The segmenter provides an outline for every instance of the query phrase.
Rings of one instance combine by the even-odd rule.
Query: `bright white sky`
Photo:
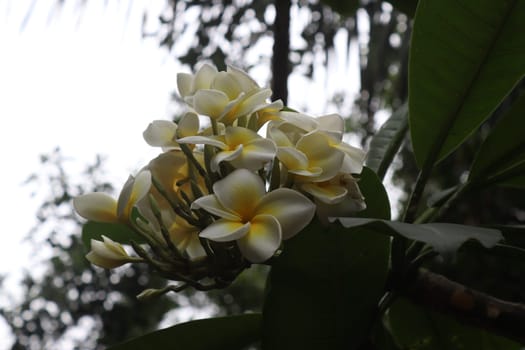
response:
[[[35,213],[40,201],[30,198],[30,189],[21,185],[31,173],[40,170],[39,154],[52,151],[56,146],[60,146],[64,155],[77,161],[79,165],[94,161],[94,156],[99,153],[107,155],[107,164],[111,166],[111,177],[119,187],[131,172],[156,155],[157,151],[142,141],[142,132],[151,120],[166,118],[170,93],[176,86],[176,74],[179,69],[165,50],[159,49],[156,39],[141,40],[141,19],[148,1],[134,1],[129,10],[126,6],[127,1],[108,2],[90,1],[84,10],[79,9],[75,1],[66,1],[66,6],[49,21],[55,0],[38,1],[26,28],[20,29],[31,1],[0,1],[0,115],[3,125],[0,129],[0,158],[3,164],[0,179],[4,187],[0,210],[2,221],[2,243],[0,247],[0,274],[11,273],[11,287],[22,268],[29,268],[29,249],[20,242],[36,222]],[[163,2],[159,0],[151,11],[158,14],[162,8]],[[0,350],[6,345],[4,336],[0,333]]]
[[[92,161],[97,153],[108,155],[107,164],[111,164],[112,176],[118,184],[126,180],[127,175],[157,153],[142,140],[142,132],[151,120],[166,118],[169,96],[175,86],[177,67],[166,51],[160,50],[155,39],[141,40],[140,24],[146,1],[135,2],[128,15],[124,1],[111,2],[106,6],[96,1],[90,2],[83,11],[77,8],[74,1],[66,1],[66,7],[49,20],[55,0],[39,1],[26,27],[19,29],[31,1],[0,1],[0,66],[0,115],[4,124],[0,131],[0,153],[3,163],[1,179],[6,191],[0,205],[0,211],[4,224],[4,240],[0,247],[0,259],[16,259],[15,263],[0,264],[0,273],[24,263],[26,257],[18,252],[19,241],[34,223],[34,210],[40,203],[28,199],[29,189],[20,186],[30,173],[39,170],[39,154],[49,152],[59,145],[64,155],[84,164]]]
[[[40,170],[39,155],[60,146],[64,155],[76,161],[78,166],[92,162],[97,153],[107,155],[106,167],[111,169],[111,177],[118,189],[128,175],[154,157],[158,151],[148,146],[142,139],[142,132],[151,120],[168,118],[168,103],[170,94],[176,87],[176,75],[181,69],[164,49],[159,49],[157,39],[141,40],[141,23],[143,14],[147,9],[153,22],[164,6],[164,1],[88,1],[84,9],[79,8],[80,1],[68,0],[61,11],[52,14],[56,0],[0,0],[0,115],[3,125],[0,129],[0,158],[3,164],[0,179],[4,188],[0,209],[2,221],[2,243],[0,247],[0,275],[29,267],[29,250],[20,242],[36,221],[34,214],[40,202],[30,198],[30,189],[21,185],[31,173]],[[326,97],[343,88],[348,93],[355,93],[358,88],[357,78],[352,81],[345,79],[330,80],[325,71],[320,68],[314,77],[318,84],[307,83],[298,76],[291,77],[290,105],[301,108],[307,104],[311,112],[320,113],[326,109]],[[345,63],[346,40],[343,34],[335,39],[344,47],[332,58],[339,76],[358,76],[357,65]],[[21,29],[32,2],[36,4],[32,14],[25,27]],[[292,17],[300,20],[305,15],[296,10]],[[291,30],[298,32],[297,19]],[[354,48],[354,58],[355,63],[357,52]]]

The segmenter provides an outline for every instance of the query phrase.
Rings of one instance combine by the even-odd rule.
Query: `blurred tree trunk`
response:
[[[274,32],[274,40],[272,62],[272,89],[273,93],[272,100],[281,99],[285,105],[287,104],[288,90],[287,82],[290,71],[289,56],[290,47],[289,38],[290,17],[291,1],[289,0],[275,0],[275,7],[276,13],[273,32]]]

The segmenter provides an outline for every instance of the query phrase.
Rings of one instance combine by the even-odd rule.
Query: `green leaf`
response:
[[[523,132],[523,125],[525,113],[525,93],[522,93],[503,116],[491,132],[480,148],[471,167],[469,178],[470,182],[476,184],[504,182],[511,183],[514,178],[525,178],[525,138]]]
[[[422,168],[430,167],[436,162],[444,158],[460,145],[494,110],[525,72],[525,1],[517,0],[498,1],[488,0],[420,0],[416,13],[410,51],[409,72],[409,119],[413,146],[418,166]]]
[[[343,226],[350,228],[365,226],[370,228],[377,232],[389,234],[398,234],[409,239],[423,242],[429,245],[436,251],[445,256],[455,252],[462,244],[471,239],[475,239],[488,249],[503,239],[500,230],[478,227],[446,223],[414,224],[381,220],[354,218],[338,218]]]
[[[364,218],[390,219],[391,211],[388,195],[381,181],[375,173],[370,169],[364,166],[359,180],[358,185],[364,197],[367,208],[364,210],[357,213],[357,216]]]
[[[374,136],[371,141],[366,163],[368,167],[374,171],[380,179],[383,179],[387,171],[402,143],[408,130],[408,108],[407,104],[405,104],[394,112],[390,118],[386,121],[380,129]]]
[[[263,309],[263,349],[274,350],[287,349],[357,349],[370,334],[376,311],[378,302],[383,293],[387,274],[390,240],[388,236],[375,234],[366,228],[345,229],[338,225],[324,226],[314,221],[307,228],[285,243],[283,254],[275,259],[268,279],[267,292]]]
[[[390,308],[388,314],[388,320],[393,337],[401,348],[406,349],[431,350],[461,350],[470,349],[493,350],[517,350],[521,348],[520,344],[511,341],[505,338],[496,336],[485,331],[463,325],[449,317],[417,306],[405,299],[398,299]]]
[[[256,341],[260,340],[262,318],[260,314],[245,314],[241,315],[204,319],[183,323],[142,336],[110,348],[107,350],[139,350],[162,349],[183,350],[240,350]]]
[[[88,221],[83,225],[82,232],[82,241],[87,250],[89,250],[91,246],[91,239],[102,240],[101,236],[103,235],[117,242],[124,244],[130,244],[132,240],[138,243],[146,243],[145,239],[125,225],[118,223],[105,223],[92,221]]]

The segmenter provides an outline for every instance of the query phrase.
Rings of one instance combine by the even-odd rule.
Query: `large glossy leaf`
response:
[[[390,238],[376,233],[366,228],[344,229],[340,225],[324,226],[315,221],[298,235],[286,242],[283,254],[275,260],[269,276],[263,312],[263,350],[296,349],[357,349],[370,334],[378,302],[383,293],[387,274]]]
[[[82,232],[82,240],[86,249],[90,250],[91,243],[91,239],[102,240],[101,236],[103,235],[117,242],[124,244],[130,244],[132,240],[138,243],[145,243],[144,238],[140,236],[130,228],[120,223],[105,223],[92,221],[88,221],[83,225]]]
[[[283,254],[275,259],[269,276],[263,312],[264,324],[263,348],[272,350],[287,349],[356,349],[369,334],[378,300],[382,296],[388,268],[390,240],[388,236],[377,234],[367,228],[345,229],[338,225],[324,226],[314,220],[308,227],[293,238],[285,242]],[[367,209],[358,214],[366,217],[389,219],[390,215],[390,207],[387,194],[381,182],[373,171],[365,167],[360,176],[359,185],[367,204]]]
[[[357,216],[364,218],[390,219],[391,211],[388,195],[381,181],[375,173],[370,169],[364,166],[359,180],[358,185],[364,197],[365,197],[366,209],[357,213]]]
[[[470,170],[469,181],[473,183],[492,183],[500,181],[511,181],[517,177],[525,177],[525,142],[525,137],[523,128],[525,120],[525,94],[520,95],[507,112],[503,115],[501,119],[491,132],[480,148]],[[522,168],[523,172],[515,170]]]
[[[408,130],[408,106],[405,104],[393,113],[391,117],[386,121],[380,129],[374,136],[371,141],[366,163],[368,167],[374,171],[380,179],[383,179],[386,172],[403,141]]]
[[[262,318],[260,314],[246,314],[242,315],[198,320],[179,324],[168,328],[153,332],[143,336],[110,348],[107,350],[140,350],[161,349],[184,350],[240,350],[256,341],[260,340],[261,330],[261,322]]]
[[[525,0],[503,0],[499,1],[487,0],[420,0],[416,13],[410,53],[409,70],[409,117],[412,141],[417,163],[421,167],[429,167],[446,156],[461,144],[491,113],[517,82],[525,73]]]
[[[401,348],[406,349],[431,350],[462,350],[469,349],[492,350],[516,350],[521,348],[520,344],[515,343],[505,338],[499,337],[481,330],[463,325],[449,317],[423,308],[415,305],[405,299],[398,299],[388,311],[388,321],[393,337]]]
[[[375,231],[393,235],[397,234],[405,237],[409,239],[423,242],[429,245],[436,251],[445,256],[455,252],[462,244],[471,239],[475,239],[488,249],[503,239],[500,231],[496,229],[483,228],[479,227],[446,223],[414,224],[381,220],[354,218],[340,218],[339,221],[347,228],[366,226]]]

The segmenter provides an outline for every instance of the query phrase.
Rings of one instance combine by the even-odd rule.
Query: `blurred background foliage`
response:
[[[45,195],[37,215],[39,222],[28,236],[37,250],[46,245],[52,248],[52,257],[39,274],[27,272],[23,282],[23,301],[0,311],[16,338],[12,349],[51,349],[80,328],[84,329],[81,336],[76,338],[75,348],[100,349],[168,324],[198,316],[200,311],[210,315],[227,315],[260,310],[263,298],[266,268],[253,267],[241,275],[235,283],[226,289],[203,294],[191,290],[141,303],[134,297],[147,286],[161,287],[164,282],[145,268],[137,265],[106,271],[91,266],[84,258],[86,252],[80,240],[80,222],[71,209],[71,198],[82,193],[95,191],[116,192],[107,179],[108,166],[100,157],[86,167],[81,180],[71,178],[67,172],[67,161],[58,149],[42,157],[42,167],[29,178]],[[287,73],[301,74],[311,79],[316,69],[326,68],[329,74],[337,74],[329,58],[334,49],[334,38],[341,30],[347,34],[347,50],[346,64],[360,66],[359,93],[356,97],[339,92],[330,99],[347,121],[347,125],[365,146],[387,116],[407,100],[408,52],[414,1],[398,1],[395,7],[386,2],[371,0],[339,2],[329,1],[336,9],[315,0],[296,0],[289,3],[292,15],[300,15],[303,20],[298,21],[300,45],[289,45],[287,39],[290,29],[273,34],[275,17],[289,14],[276,13],[276,2],[243,0],[227,1],[214,0],[188,1],[168,0],[163,12],[155,19],[144,17],[144,21],[158,21],[158,30],[152,32],[144,27],[143,36],[156,38],[161,48],[169,51],[174,58],[194,69],[199,62],[210,61],[223,70],[226,62],[248,70],[256,66],[271,67],[272,52],[260,50],[264,41],[287,46],[289,62],[277,62],[288,67]],[[433,260],[428,266],[458,281],[513,301],[525,302],[525,263],[517,257],[485,254],[477,247],[466,246],[454,261]],[[448,211],[444,221],[470,224],[523,223],[525,219],[523,192],[502,188],[492,189],[471,193],[467,199]],[[441,163],[428,189],[429,195],[440,192],[464,179],[475,152],[486,133],[481,132],[464,144],[459,151]],[[393,185],[407,194],[418,172],[407,137],[388,178]],[[350,59],[351,43],[357,44],[359,62]],[[489,131],[500,110],[482,128]],[[173,93],[174,104],[182,102]],[[279,6],[288,1],[276,0]],[[2,290],[3,295],[9,297],[9,292]],[[69,0],[59,0],[58,6]],[[287,76],[281,78],[286,85]]]

